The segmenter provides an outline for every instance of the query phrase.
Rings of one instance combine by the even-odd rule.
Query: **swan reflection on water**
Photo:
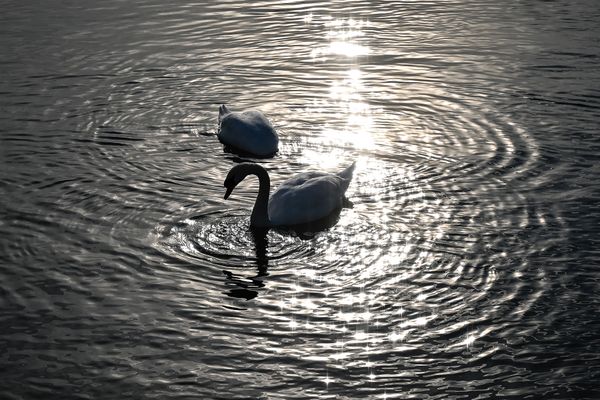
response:
[[[229,297],[243,298],[249,301],[258,295],[258,290],[252,290],[264,287],[263,278],[268,276],[268,258],[267,253],[268,241],[267,236],[268,230],[264,229],[249,229],[255,246],[255,251],[257,272],[256,276],[249,278],[243,278],[237,277],[234,273],[227,270],[222,270],[227,279],[228,286],[237,286],[230,289],[226,293]]]
[[[272,229],[284,235],[291,235],[302,240],[311,240],[319,233],[335,226],[339,221],[341,212],[343,208],[351,208],[353,205],[350,200],[344,198],[342,205],[326,216],[317,220],[289,226],[272,228],[264,227],[255,227],[249,226],[248,231],[254,244],[257,273],[254,277],[249,278],[236,276],[233,272],[226,270],[222,270],[227,279],[227,285],[232,286],[225,294],[231,297],[239,298],[250,300],[256,297],[260,291],[257,291],[265,286],[263,279],[268,276],[269,257],[267,253],[268,243],[268,233]]]

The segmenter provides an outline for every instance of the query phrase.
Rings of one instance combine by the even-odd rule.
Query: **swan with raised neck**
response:
[[[272,226],[268,216],[268,207],[270,188],[270,179],[266,170],[258,164],[250,163],[242,163],[233,167],[229,172],[223,184],[227,189],[223,199],[227,199],[230,195],[235,187],[248,175],[256,175],[259,180],[259,188],[255,203],[252,211],[250,223],[251,226],[264,228]]]
[[[283,182],[270,197],[270,180],[268,172],[260,165],[253,163],[240,163],[230,170],[224,182],[225,191],[224,200],[230,196],[234,188],[249,175],[257,175],[259,182],[259,188],[250,219],[250,227],[267,228],[277,226],[292,226],[316,221],[327,216],[343,206],[345,198],[345,193],[351,181],[355,163],[337,174],[332,174],[321,172],[308,172],[297,175]]]

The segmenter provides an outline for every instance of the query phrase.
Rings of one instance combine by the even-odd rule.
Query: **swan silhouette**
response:
[[[229,197],[235,187],[249,175],[257,175],[259,182],[259,191],[252,212],[250,222],[250,227],[261,228],[291,226],[305,224],[317,221],[330,215],[343,207],[345,199],[345,193],[350,183],[355,166],[355,163],[335,175],[322,172],[308,172],[297,175],[283,182],[269,198],[270,186],[270,179],[268,173],[262,166],[252,163],[242,163],[233,167],[229,172],[224,182],[224,187],[226,188],[225,199]]]
[[[260,111],[254,110],[249,110],[241,112],[233,112],[225,105],[221,105],[219,109],[219,131],[217,135],[219,141],[234,151],[245,153],[261,157],[268,157],[274,155],[278,150],[278,136],[273,127],[266,117]]]

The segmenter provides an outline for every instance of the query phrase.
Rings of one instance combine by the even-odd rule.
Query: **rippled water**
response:
[[[0,398],[262,398],[267,399],[342,398],[595,398],[600,372],[600,299],[598,237],[600,126],[600,3],[593,1],[405,1],[257,2],[226,1],[198,2],[100,1],[5,2],[0,19],[0,94],[0,291]],[[261,160],[275,184],[306,170],[336,171],[357,160],[355,177],[347,194],[354,206],[342,210],[335,225],[318,232],[271,231],[263,237],[247,229],[257,181],[248,178],[226,202],[222,179],[241,158],[225,152],[215,136],[218,106],[224,102],[234,109],[260,108],[280,131],[280,151],[274,159]]]

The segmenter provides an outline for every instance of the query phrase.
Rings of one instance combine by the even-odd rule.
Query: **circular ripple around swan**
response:
[[[160,243],[173,253],[190,259],[226,267],[238,268],[252,266],[269,258],[275,259],[296,254],[301,254],[304,249],[300,240],[292,236],[288,236],[271,231],[264,242],[260,242],[261,238],[254,234],[249,227],[249,216],[214,213],[184,220],[161,229]]]
[[[478,341],[485,357],[499,350],[497,344],[485,342],[492,333],[499,337],[526,333],[528,328],[517,323],[529,312],[548,289],[544,270],[531,267],[529,259],[562,239],[553,236],[551,227],[562,223],[557,216],[538,209],[522,194],[508,190],[499,180],[475,189],[466,183],[462,186],[431,178],[436,170],[426,166],[400,166],[374,162],[359,165],[349,196],[354,202],[354,208],[343,211],[337,225],[316,235],[307,245],[313,249],[302,256],[270,262],[269,270],[286,278],[266,282],[272,290],[257,297],[264,313],[275,320],[280,329],[275,334],[283,335],[292,328],[322,338],[311,351],[314,358],[327,361],[345,360],[344,366],[364,366],[392,352],[454,352]],[[537,246],[532,249],[529,244],[532,237]],[[372,207],[381,211],[374,214]]]

